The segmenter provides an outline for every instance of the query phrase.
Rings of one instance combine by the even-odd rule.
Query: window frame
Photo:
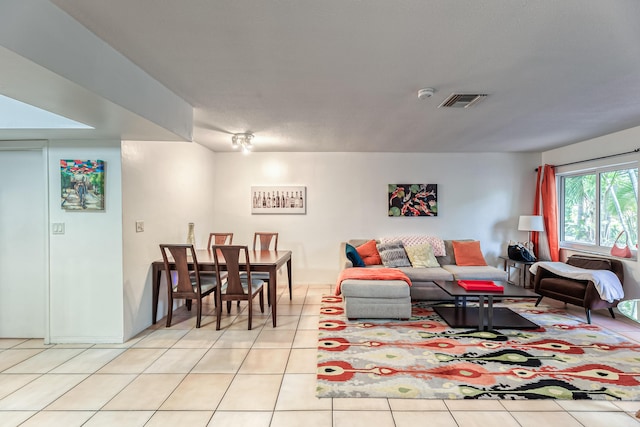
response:
[[[600,208],[601,198],[601,178],[599,174],[624,169],[639,169],[640,174],[639,162],[635,160],[612,163],[601,163],[585,168],[564,168],[560,171],[556,172],[556,188],[558,196],[558,232],[559,248],[566,249],[578,252],[591,253],[601,255],[610,255],[611,246],[600,246],[601,236]],[[574,177],[589,174],[595,174],[595,216],[596,220],[595,229],[595,244],[591,244],[582,242],[573,242],[564,240],[565,202],[565,177]],[[637,259],[637,250],[633,244],[631,244],[632,259]],[[637,221],[640,217],[640,205],[637,209]]]

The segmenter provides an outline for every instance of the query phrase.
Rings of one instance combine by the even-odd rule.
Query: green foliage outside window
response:
[[[577,175],[562,176],[563,215],[561,227],[563,241],[573,243],[611,247],[619,233],[624,230],[629,235],[629,246],[634,247],[638,240],[637,220],[638,194],[638,168],[632,168],[613,170],[606,170]]]

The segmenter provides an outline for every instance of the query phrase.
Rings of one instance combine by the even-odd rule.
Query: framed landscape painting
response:
[[[388,216],[393,217],[407,216],[411,217],[416,216],[437,216],[438,211],[437,198],[437,184],[388,184]]]
[[[307,205],[306,192],[306,187],[302,186],[251,186],[252,214],[305,214]]]
[[[68,211],[100,211],[104,210],[104,161],[100,160],[60,160],[61,182],[61,208]]]

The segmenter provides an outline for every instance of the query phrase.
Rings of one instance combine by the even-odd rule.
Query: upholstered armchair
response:
[[[603,309],[607,308],[612,317],[615,318],[612,308],[618,305],[619,299],[612,302],[602,299],[592,280],[578,280],[560,276],[544,268],[544,262],[538,266],[533,282],[534,286],[534,291],[540,295],[536,303],[536,307],[543,297],[547,297],[585,308],[587,323],[591,323],[590,310]],[[565,264],[581,268],[595,270],[608,270],[613,272],[623,285],[624,274],[622,261],[614,259],[577,255],[572,255]]]

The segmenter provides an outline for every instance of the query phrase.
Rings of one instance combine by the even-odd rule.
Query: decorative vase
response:
[[[186,244],[190,244],[195,246],[195,240],[194,223],[188,223],[188,231]]]

